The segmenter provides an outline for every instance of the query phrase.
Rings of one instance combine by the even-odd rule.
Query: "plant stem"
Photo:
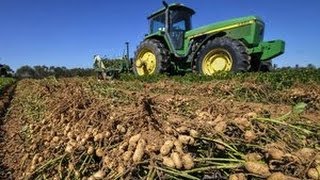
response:
[[[41,166],[32,173],[32,175],[38,174],[39,173],[43,171],[49,167],[53,165],[65,157],[65,153],[64,155],[62,155],[54,159],[50,160]]]
[[[194,160],[196,161],[195,162],[211,161],[220,161],[235,162],[243,163],[246,161],[237,159],[219,158],[199,158]]]
[[[232,169],[237,168],[242,166],[242,163],[238,163],[240,164],[229,164],[218,166],[212,166],[197,168],[189,170],[184,171],[182,172],[186,173],[200,172],[216,169]]]
[[[199,178],[192,176],[184,172],[179,171],[175,170],[176,171],[171,170],[163,169],[165,168],[157,167],[155,165],[155,168],[164,172],[177,176],[182,177],[188,179],[196,180],[200,180]]]
[[[235,149],[229,145],[219,140],[214,139],[206,137],[200,137],[200,139],[201,139],[214,142],[217,143],[218,143],[228,148],[232,151],[237,155],[239,155],[241,157],[245,156],[243,154],[239,152]]]
[[[314,133],[306,129],[299,127],[289,124],[286,122],[280,121],[275,119],[263,118],[255,118],[257,119],[253,119],[255,120],[267,122],[271,122],[274,123],[279,124],[290,127],[291,128],[299,130],[307,134],[311,134]]]

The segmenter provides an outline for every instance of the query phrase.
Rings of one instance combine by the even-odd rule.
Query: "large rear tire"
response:
[[[158,73],[167,72],[169,68],[169,52],[167,48],[158,40],[154,39],[148,39],[144,41],[138,46],[133,63],[133,70],[136,75],[140,76],[158,74]]]
[[[197,65],[197,69],[199,73],[206,75],[212,75],[220,71],[247,72],[250,67],[250,57],[247,52],[245,45],[241,42],[227,37],[219,37],[209,41],[203,45],[197,54],[195,61]]]

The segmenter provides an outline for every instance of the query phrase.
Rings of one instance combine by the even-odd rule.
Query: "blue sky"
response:
[[[131,57],[139,42],[143,39],[148,27],[146,17],[151,13],[162,6],[161,0],[0,0],[0,63],[8,64],[15,69],[23,65],[38,65],[76,67],[91,67],[93,54],[101,54],[112,58],[122,56],[124,49],[124,42],[129,41],[131,45]],[[282,39],[286,41],[286,53],[273,61],[280,66],[293,66],[298,63],[303,66],[311,63],[320,67],[320,50],[319,46],[320,40],[320,0],[267,0],[263,1],[241,0],[208,0],[204,1],[186,0],[174,1],[168,0],[169,3],[176,2],[181,2],[193,8],[197,12],[193,19],[193,27],[197,27],[211,23],[232,18],[250,15],[257,15],[263,18],[266,24],[265,40]]]

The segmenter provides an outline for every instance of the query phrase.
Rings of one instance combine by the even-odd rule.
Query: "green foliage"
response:
[[[157,82],[161,80],[168,79],[172,79],[178,82],[183,83],[194,83],[199,82],[197,83],[212,81],[217,81],[226,80],[224,81],[232,80],[236,81],[240,83],[245,82],[249,82],[257,84],[269,85],[271,89],[278,90],[287,89],[291,87],[296,83],[306,84],[311,83],[320,83],[320,69],[310,68],[300,68],[298,69],[289,69],[277,70],[272,72],[266,73],[259,72],[255,73],[247,72],[249,73],[238,73],[220,72],[212,76],[205,76],[197,74],[191,73],[187,74],[183,76],[173,76],[169,77],[163,74],[157,75],[144,76],[140,77],[132,74],[121,74],[120,80],[125,81],[135,81],[133,80],[144,82]]]
[[[15,75],[19,78],[33,78],[40,79],[52,76],[54,76],[58,78],[63,77],[73,77],[78,76],[82,77],[87,76],[91,76],[95,75],[95,73],[93,69],[87,68],[75,68],[69,69],[65,67],[61,67],[49,66],[51,67],[43,66],[36,66],[32,67],[28,66],[23,66],[18,69],[17,70]]]
[[[0,78],[0,93],[2,94],[3,89],[12,84],[15,82],[15,79],[11,78]]]
[[[168,79],[169,77],[164,74],[153,75],[145,76],[137,76],[133,74],[121,74],[120,76],[120,80],[125,81],[137,81],[149,83],[157,82],[161,80]]]
[[[293,113],[298,115],[304,112],[307,106],[307,104],[302,102],[300,103],[299,103],[294,106],[292,111]]]
[[[305,68],[301,68],[299,69],[293,69],[281,70],[275,71],[271,73],[261,73],[257,74],[256,81],[258,83],[267,83],[271,85],[273,89],[277,89],[279,90],[289,88],[295,83],[300,83],[305,84],[313,82],[318,83],[320,83],[320,69]]]

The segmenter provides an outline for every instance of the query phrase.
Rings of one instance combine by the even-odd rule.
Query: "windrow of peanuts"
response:
[[[7,117],[7,122],[20,122],[22,128],[17,131],[18,136],[8,138],[7,146],[13,150],[4,159],[5,163],[16,165],[14,173],[14,179],[86,179],[90,180],[101,179],[226,179],[234,180],[255,179],[320,179],[320,122],[308,120],[301,116],[303,112],[295,113],[294,109],[280,117],[274,117],[267,113],[243,111],[235,113],[217,109],[224,101],[211,102],[209,106],[214,108],[207,108],[208,104],[199,104],[203,107],[191,107],[192,115],[184,114],[186,110],[181,107],[189,102],[183,98],[174,96],[166,97],[157,96],[153,97],[146,96],[136,93],[129,94],[137,99],[137,103],[119,102],[121,97],[117,96],[111,98],[99,97],[92,93],[87,84],[81,81],[69,80],[53,82],[42,81],[35,83],[31,80],[19,82],[10,112]],[[42,116],[35,115],[29,112],[26,104],[34,106],[30,109],[42,108]]]
[[[290,130],[289,124],[281,125],[276,125],[265,122],[260,122],[253,120],[258,118],[256,113],[249,113],[230,121],[223,120],[220,115],[213,121],[206,122],[208,127],[212,126],[212,130],[191,129],[196,125],[176,126],[164,126],[171,124],[165,122],[162,126],[166,135],[155,137],[150,137],[150,128],[143,128],[140,132],[137,128],[119,124],[115,126],[115,130],[110,129],[106,131],[96,128],[88,128],[84,134],[76,129],[82,129],[77,126],[72,127],[68,123],[64,130],[64,135],[68,139],[61,139],[59,135],[54,132],[52,140],[48,143],[49,149],[63,147],[65,152],[61,152],[62,156],[56,163],[51,163],[46,167],[41,166],[48,157],[43,153],[37,153],[33,158],[30,169],[24,175],[31,178],[47,175],[61,174],[55,178],[98,179],[113,179],[135,177],[144,177],[149,179],[166,178],[164,179],[178,178],[191,179],[214,178],[245,179],[253,177],[259,179],[301,179],[306,178],[319,179],[320,165],[319,136],[307,130]],[[297,133],[303,139],[287,133]],[[282,135],[282,133],[290,136]]]

